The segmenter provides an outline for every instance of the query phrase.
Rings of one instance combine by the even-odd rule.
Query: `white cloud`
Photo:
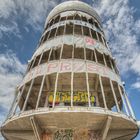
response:
[[[36,31],[40,30],[41,31],[47,15],[49,10],[57,4],[58,2],[54,0],[33,0],[0,0],[0,19],[2,19],[0,22],[0,38],[2,38],[3,34],[9,35],[8,34],[8,33],[12,33],[17,36],[20,37],[19,35],[20,33],[19,26],[21,26],[17,24],[17,21],[18,19],[23,20],[25,26],[30,25]]]
[[[11,103],[14,97],[15,89],[20,82],[22,78],[22,74],[25,72],[25,68],[26,66],[22,64],[16,56],[11,52],[10,52],[6,54],[0,54],[0,86],[0,112],[1,110],[0,117],[0,125],[2,122],[4,117],[8,111],[8,110],[11,105]]]
[[[16,12],[15,9],[15,7],[16,9],[15,4],[13,0],[0,0],[0,18],[7,18],[12,14]]]
[[[96,8],[97,12],[101,15],[103,22],[104,27],[106,32],[106,35],[109,40],[109,46],[110,46],[113,53],[117,60],[117,62],[120,68],[122,74],[123,73],[127,72],[130,70],[134,72],[137,72],[132,64],[134,63],[138,63],[138,61],[136,61],[137,56],[140,52],[138,41],[140,33],[140,19],[135,19],[133,18],[134,12],[134,8],[129,6],[129,1],[127,0],[101,0],[101,2],[97,4],[95,8]]]
[[[136,89],[140,90],[140,81],[135,82],[133,85],[132,83],[132,88],[136,88]]]

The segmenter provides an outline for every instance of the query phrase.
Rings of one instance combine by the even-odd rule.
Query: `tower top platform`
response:
[[[46,25],[49,20],[56,15],[62,12],[68,11],[72,11],[76,10],[74,11],[79,11],[84,12],[94,17],[100,22],[101,22],[101,20],[99,16],[95,10],[93,10],[93,8],[87,4],[83,2],[79,1],[73,1],[75,0],[71,1],[64,2],[58,5],[51,11],[46,20],[45,25]]]

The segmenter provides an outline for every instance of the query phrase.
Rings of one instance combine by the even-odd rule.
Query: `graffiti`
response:
[[[59,105],[61,103],[67,104],[68,102],[70,105],[71,99],[71,93],[69,92],[57,92],[56,95],[55,104]],[[74,92],[73,95],[73,103],[79,104],[83,104],[88,103],[88,93],[86,92]],[[94,95],[90,95],[90,100],[92,105],[95,106],[96,106],[96,97]],[[51,92],[49,94],[49,104],[52,104],[54,96],[54,94],[55,93]]]
[[[82,128],[80,129],[62,129],[58,130],[54,133],[48,134],[44,134],[43,136],[43,140],[100,140],[100,136],[97,134],[99,133],[93,130],[90,130],[86,128]]]
[[[68,129],[64,130],[58,130],[54,135],[54,140],[72,140],[73,136],[73,131],[71,129]]]
[[[121,82],[120,77],[117,75],[111,70],[110,69],[100,65],[93,62],[86,62],[86,63],[82,61],[75,61],[69,60],[69,62],[65,60],[62,60],[59,64],[59,61],[51,62],[47,64],[43,64],[33,69],[29,72],[27,74],[24,79],[22,84],[26,82],[27,82],[33,78],[34,78],[41,75],[54,73],[58,71],[59,67],[60,69],[60,73],[69,72],[73,71],[74,72],[85,72],[86,70],[86,66],[87,68],[87,72],[90,73],[94,73],[102,75],[100,76],[110,77],[110,79],[111,79],[118,82],[121,86],[122,85]]]

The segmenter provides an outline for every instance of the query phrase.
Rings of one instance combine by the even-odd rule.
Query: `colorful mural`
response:
[[[71,93],[69,92],[58,92],[57,91],[56,96],[55,104],[58,105],[61,103],[68,104],[70,104],[71,100]],[[78,91],[80,92],[74,92],[73,95],[73,103],[76,104],[74,103],[79,104],[84,104],[88,103],[88,93],[86,92],[82,92]],[[96,97],[94,95],[90,95],[91,104],[94,106],[96,106]],[[51,92],[49,94],[49,104],[52,104],[54,96],[54,94],[55,93]]]
[[[61,130],[57,130],[54,134],[50,135],[51,134],[44,134],[43,139],[44,140],[100,140],[98,133],[92,130],[84,129],[59,129]]]
[[[67,130],[58,130],[54,135],[54,140],[73,140],[73,130],[69,129],[65,129]]]

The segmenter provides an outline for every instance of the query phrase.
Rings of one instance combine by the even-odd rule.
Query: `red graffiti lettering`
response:
[[[97,42],[96,41],[89,37],[86,38],[86,43],[89,45],[93,45]]]
[[[47,65],[49,66],[48,67],[47,71],[48,73],[53,71],[58,67],[58,63],[51,63]]]
[[[71,63],[69,62],[62,62],[61,65],[60,71],[70,71],[71,69]]]

